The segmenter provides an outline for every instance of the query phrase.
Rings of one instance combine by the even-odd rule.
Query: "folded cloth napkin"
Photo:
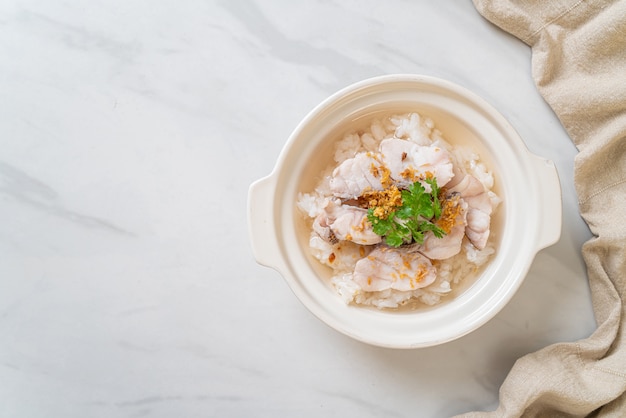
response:
[[[492,412],[469,412],[461,417],[626,417],[626,338],[625,319],[626,279],[626,0],[613,1],[575,0],[474,0],[475,7],[488,20],[519,38],[532,48],[532,74],[539,91],[558,116],[577,148],[574,178],[580,212],[595,237],[583,245],[582,252],[586,264],[597,328],[589,338],[576,342],[555,344],[518,359],[500,389],[498,409]]]

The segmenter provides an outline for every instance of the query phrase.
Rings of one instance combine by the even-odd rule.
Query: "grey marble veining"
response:
[[[27,0],[0,3],[0,328],[0,417],[101,417],[242,416],[445,417],[466,411],[494,409],[500,384],[518,357],[552,343],[583,338],[596,328],[580,248],[591,235],[579,214],[573,183],[573,159],[576,151],[555,116],[537,92],[530,75],[530,49],[484,20],[469,2],[281,1],[59,1]],[[555,245],[539,253],[516,297],[491,322],[463,338],[438,347],[403,352],[368,346],[340,335],[313,317],[296,299],[278,274],[255,263],[248,242],[245,207],[249,183],[269,173],[288,135],[309,110],[333,92],[363,78],[390,73],[419,73],[448,79],[475,91],[503,113],[534,153],[553,160],[559,169],[564,205],[562,239]]]

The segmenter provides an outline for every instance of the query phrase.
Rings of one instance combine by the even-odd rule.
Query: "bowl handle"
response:
[[[276,186],[274,176],[270,175],[252,183],[248,192],[247,215],[250,240],[254,257],[259,264],[278,270],[280,269],[281,261],[280,252],[276,236],[273,204]]]
[[[562,202],[561,189],[557,170],[553,162],[538,156],[532,155],[533,164],[539,183],[539,199],[541,210],[540,227],[537,251],[556,243],[559,239],[561,234],[562,214]]]

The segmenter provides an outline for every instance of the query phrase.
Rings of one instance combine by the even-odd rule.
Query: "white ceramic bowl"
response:
[[[523,281],[538,250],[557,242],[561,229],[561,192],[557,173],[553,163],[530,153],[519,136],[502,115],[477,95],[453,83],[430,77],[415,75],[389,75],[362,81],[337,92],[312,110],[296,128],[285,145],[271,174],[250,185],[248,200],[248,217],[250,236],[255,257],[260,264],[276,269],[285,279],[297,297],[314,315],[333,328],[360,341],[384,347],[412,348],[436,345],[458,338],[478,328],[499,312],[512,297]],[[431,118],[447,140],[453,143],[461,140],[472,144],[494,172],[496,180],[495,189],[503,201],[492,220],[497,252],[479,277],[469,286],[453,298],[432,308],[415,310],[382,310],[345,304],[328,282],[332,271],[310,256],[308,248],[310,228],[296,207],[297,193],[311,191],[319,180],[321,171],[332,162],[333,143],[340,138],[354,120],[374,113],[390,111],[406,112],[416,111]]]

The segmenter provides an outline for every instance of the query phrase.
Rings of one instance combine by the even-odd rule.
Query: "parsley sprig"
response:
[[[403,244],[407,244],[412,242],[423,243],[425,233],[431,230],[436,237],[441,238],[446,232],[435,224],[441,215],[442,208],[439,196],[439,189],[435,178],[424,179],[431,187],[431,192],[427,193],[423,185],[416,181],[407,189],[401,191],[402,205],[390,213],[384,218],[380,218],[374,215],[374,208],[369,208],[367,218],[373,227],[373,231],[384,238],[386,244],[393,247],[398,247]]]

